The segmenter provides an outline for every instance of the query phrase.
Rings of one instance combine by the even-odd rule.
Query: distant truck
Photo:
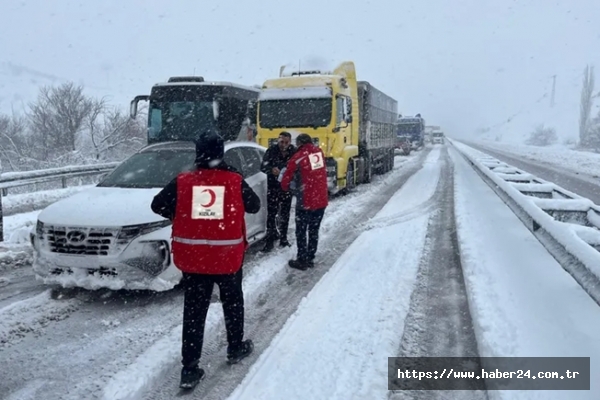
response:
[[[148,120],[148,144],[170,141],[195,141],[201,131],[213,131],[218,133],[227,141],[252,140],[255,116],[255,105],[260,92],[259,88],[240,85],[228,82],[206,82],[203,77],[196,76],[190,77],[170,77],[168,82],[154,84],[149,95],[136,96],[131,102],[130,109],[130,117],[135,118],[137,114],[139,101],[149,101]]]
[[[398,137],[403,136],[409,136],[412,144],[412,147],[416,149],[420,148],[424,146],[425,130],[425,120],[418,114],[413,117],[399,117],[397,121],[397,127],[396,129]]]
[[[437,130],[432,132],[432,144],[444,144],[444,135],[442,131],[441,130]]]
[[[349,190],[360,184],[370,182],[373,174],[384,174],[393,169],[396,140],[395,125],[398,113],[397,101],[374,87],[369,82],[357,81],[354,63],[349,61],[342,63],[331,72],[313,71],[301,71],[285,74],[285,67],[281,67],[279,78],[269,79],[264,84],[258,100],[257,129],[257,143],[266,147],[276,142],[281,131],[290,131],[294,137],[301,133],[307,133],[312,137],[315,144],[324,151],[328,178],[328,187],[331,194]]]
[[[433,130],[434,132],[434,127],[432,126],[425,126],[424,133],[424,142],[427,143],[431,143],[431,137]]]

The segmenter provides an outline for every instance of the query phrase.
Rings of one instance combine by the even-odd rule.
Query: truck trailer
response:
[[[294,137],[301,133],[307,133],[313,138],[313,142],[322,149],[326,157],[329,193],[334,194],[340,191],[347,191],[359,184],[370,182],[372,174],[384,174],[393,169],[396,138],[396,122],[398,115],[397,101],[365,81],[357,81],[354,63],[349,61],[342,63],[331,72],[313,71],[300,71],[285,74],[285,67],[281,67],[279,78],[267,80],[263,85],[258,99],[257,128],[257,142],[266,147],[276,143],[281,132],[288,131]]]

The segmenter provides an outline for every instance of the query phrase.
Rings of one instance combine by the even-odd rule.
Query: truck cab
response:
[[[279,134],[283,131],[291,132],[293,141],[299,133],[308,133],[313,139],[314,144],[321,148],[325,156],[328,175],[329,191],[334,193],[346,186],[349,159],[358,155],[359,132],[358,124],[354,122],[358,117],[357,83],[353,63],[343,63],[332,72],[312,71],[299,71],[286,74],[284,67],[280,68],[280,77],[265,81],[258,99],[257,111],[257,142],[261,145],[267,147],[277,142]]]
[[[432,134],[432,144],[444,144],[444,135],[442,131],[434,131]]]

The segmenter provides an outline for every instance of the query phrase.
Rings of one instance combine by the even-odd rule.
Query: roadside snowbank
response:
[[[574,229],[569,229],[568,224],[561,224],[543,210],[541,206],[560,209],[565,202],[571,202],[574,210],[585,209],[594,206],[591,201],[561,188],[561,191],[571,196],[574,200],[566,200],[558,199],[546,200],[529,197],[524,195],[503,178],[509,177],[485,167],[496,163],[493,158],[486,154],[461,143],[453,142],[454,146],[463,154],[485,175],[507,195],[534,221],[541,227],[561,246],[584,267],[582,272],[571,268],[571,272],[575,275],[580,283],[589,291],[592,296],[599,297],[594,281],[600,278],[600,253],[581,238]],[[564,267],[569,268],[570,264]],[[544,183],[549,182],[539,180]],[[527,174],[530,178],[534,177]]]
[[[432,151],[422,170],[418,171],[373,219],[389,221],[388,225],[363,232],[315,286],[267,349],[260,357],[230,399],[345,399],[383,399],[388,397],[387,378],[387,358],[398,351],[423,248],[430,214],[426,212],[413,215],[411,219],[396,222],[397,217],[421,205],[426,208],[427,201],[433,196],[440,176],[439,151]]]
[[[4,241],[0,246],[0,273],[27,265],[31,265],[32,255],[32,249],[30,243],[29,234],[35,227],[38,215],[41,211],[34,211],[29,213],[17,214],[3,218]]]
[[[591,391],[493,391],[488,393],[491,399],[511,400],[516,399],[600,399],[600,343],[597,339],[600,331],[600,309],[582,288],[556,261],[513,213],[454,149],[450,149],[455,165],[455,207],[461,256],[470,305],[481,357],[591,357]]]
[[[520,156],[526,159],[562,168],[574,173],[582,173],[593,177],[600,178],[600,154],[588,152],[573,150],[566,147],[557,146],[549,147],[542,147],[483,141],[484,142],[473,142],[479,145],[499,152],[509,153],[507,154]]]
[[[84,185],[80,186],[76,186],[60,189],[47,190],[21,194],[10,194],[2,198],[2,206],[4,215],[12,215],[18,213],[30,212],[30,211],[42,209],[51,204],[59,200],[70,196],[77,193],[94,187],[96,185]]]

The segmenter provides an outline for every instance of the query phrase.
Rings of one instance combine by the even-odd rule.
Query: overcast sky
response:
[[[451,136],[470,135],[478,128],[495,125],[520,112],[512,122],[498,127],[497,133],[516,136],[542,121],[555,126],[563,137],[577,134],[578,105],[582,72],[587,62],[596,64],[600,73],[600,0],[555,1],[551,0],[434,0],[326,1],[306,0],[295,2],[276,0],[244,1],[236,0],[204,1],[192,0],[76,0],[4,0],[0,21],[3,38],[0,42],[0,110],[6,112],[12,106],[18,108],[34,96],[38,85],[69,80],[84,84],[92,95],[110,95],[113,103],[125,106],[134,95],[148,93],[152,84],[176,75],[202,74],[207,80],[222,80],[256,85],[278,74],[280,65],[291,63],[334,65],[342,60],[355,61],[359,80],[366,80],[398,100],[400,112],[408,116],[420,111],[429,124],[442,125]],[[536,102],[545,94],[550,95],[553,74],[557,76],[555,108],[550,108],[550,97]]]

